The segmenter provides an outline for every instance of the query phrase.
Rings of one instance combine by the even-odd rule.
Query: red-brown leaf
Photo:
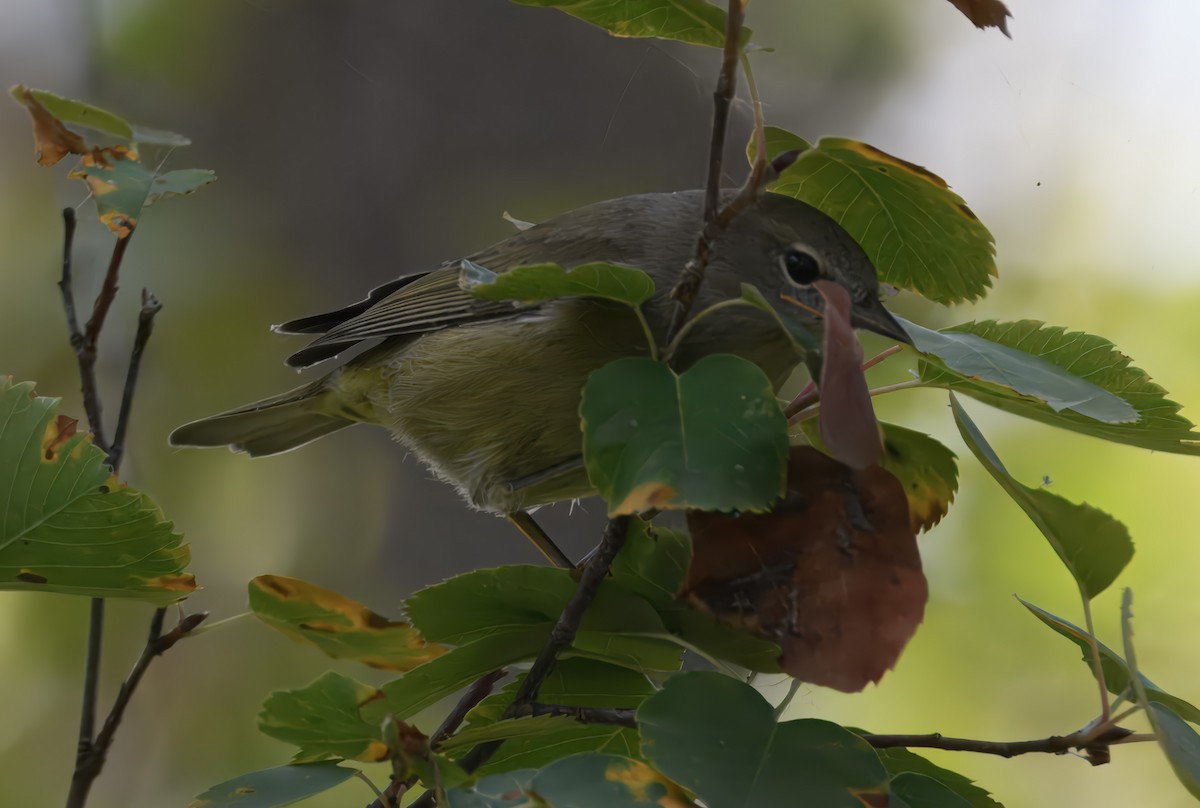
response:
[[[834,458],[856,469],[864,469],[876,464],[883,456],[883,447],[871,399],[862,368],[863,352],[850,320],[852,301],[846,289],[833,281],[818,281],[815,285],[825,301],[822,368],[818,385],[821,395],[819,422],[821,440]]]
[[[770,513],[758,515],[689,514],[695,553],[682,595],[727,623],[778,642],[783,650],[780,665],[789,674],[806,682],[856,693],[891,669],[922,619],[928,593],[903,488],[894,476],[878,467],[856,472],[810,447],[793,447],[789,464],[788,496]]]
[[[1007,28],[1007,19],[1012,15],[1001,0],[949,0],[959,10],[974,24],[981,29],[991,26],[996,27],[1007,36],[1012,38]]]

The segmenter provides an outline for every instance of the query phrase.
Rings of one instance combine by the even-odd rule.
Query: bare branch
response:
[[[153,330],[154,319],[163,306],[149,290],[142,289],[142,307],[139,313],[138,325],[130,358],[117,425],[112,444],[109,450],[109,460],[115,471],[119,466],[124,453],[126,434],[143,353]]]

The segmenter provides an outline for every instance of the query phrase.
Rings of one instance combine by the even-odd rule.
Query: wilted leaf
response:
[[[807,202],[838,221],[864,249],[879,273],[880,280],[900,288],[910,289],[936,302],[947,303],[976,299],[985,293],[996,273],[994,238],[957,194],[950,191],[945,181],[923,168],[858,141],[826,137],[805,151],[769,186],[772,191]],[[768,142],[797,148],[795,135],[768,127]]]
[[[913,532],[927,530],[937,524],[947,512],[958,488],[958,472],[954,453],[930,436],[894,424],[882,423],[884,454],[880,464],[901,482],[908,502]]]
[[[13,384],[10,377],[0,377],[0,487],[5,505],[0,514],[0,589],[22,589],[101,597],[123,597],[163,604],[179,601],[197,588],[193,576],[184,572],[190,557],[188,548],[147,495],[119,483],[105,464],[106,457],[87,434],[75,433],[72,421],[56,415],[60,400],[33,395],[33,383]]]
[[[1032,604],[1018,598],[1021,603],[1036,617],[1053,630],[1076,644],[1082,652],[1082,659],[1090,670],[1092,665],[1089,639],[1085,630]],[[1129,668],[1122,657],[1104,644],[1097,642],[1107,689],[1115,695],[1123,693],[1130,685],[1131,675]],[[1163,704],[1176,714],[1195,724],[1200,724],[1200,710],[1188,702],[1163,690],[1139,672],[1138,678],[1150,702]]]
[[[876,467],[857,473],[810,447],[793,447],[789,466],[787,498],[768,514],[732,516],[703,513],[689,513],[695,551],[684,594],[726,622],[778,642],[784,652],[779,664],[786,673],[805,681],[853,693],[878,680],[892,667],[921,621],[928,594],[904,493],[896,478]]]
[[[144,207],[148,207],[166,197],[189,194],[216,180],[215,171],[200,169],[179,169],[154,176],[151,182],[148,194],[145,199]]]
[[[565,0],[513,0],[522,5],[555,8],[600,27],[619,37],[652,37],[722,48],[725,40],[725,11],[703,0]],[[743,29],[742,43],[749,40],[749,29]]]
[[[331,657],[353,659],[376,668],[406,672],[440,655],[447,650],[444,646],[426,643],[419,633],[406,623],[390,620],[335,592],[298,579],[266,575],[253,579],[249,585],[249,606],[263,622],[295,640],[314,646]]]
[[[264,734],[299,747],[295,762],[306,762],[330,756],[372,762],[388,759],[390,751],[383,737],[383,721],[389,712],[387,700],[381,690],[329,671],[304,688],[274,692],[265,701],[258,717],[258,727]]]
[[[949,0],[961,12],[978,28],[996,27],[1007,36],[1011,37],[1007,27],[1007,19],[1012,15],[1001,0]]]
[[[114,146],[88,152],[81,159],[81,168],[70,172],[69,177],[84,180],[95,199],[100,220],[120,238],[128,237],[136,227],[140,213],[146,202],[153,176],[142,164],[137,153],[122,146]]]
[[[596,262],[578,265],[568,270],[555,263],[546,263],[517,266],[498,274],[471,261],[463,260],[462,276],[475,296],[486,300],[531,302],[566,297],[589,297],[606,299],[637,306],[649,299],[655,291],[654,281],[644,271],[633,267],[605,262]]]
[[[592,373],[585,385],[581,407],[585,461],[590,481],[609,504],[609,515],[626,514],[653,509],[689,508],[752,511],[765,510],[783,491],[787,435],[786,421],[768,378],[758,366],[733,355],[717,354],[700,360],[681,375],[652,359],[636,357],[617,360]]]
[[[1173,770],[1180,781],[1193,797],[1200,799],[1200,737],[1195,730],[1167,707],[1159,703],[1147,704],[1147,713],[1159,744],[1166,755]]]
[[[818,416],[820,435],[826,451],[836,460],[855,469],[865,469],[879,462],[883,451],[878,425],[863,370],[863,351],[850,320],[852,301],[846,288],[832,281],[819,280],[813,284],[826,302],[823,321],[823,357],[818,385],[821,392],[821,409]]]
[[[1084,595],[1091,599],[1110,585],[1133,556],[1133,545],[1125,526],[1109,515],[1087,504],[1075,504],[1042,488],[1031,488],[1016,481],[1009,474],[952,392],[949,396],[954,419],[964,440],[985,468],[1034,523],[1042,533],[1075,579]]]
[[[69,153],[83,154],[87,149],[87,145],[81,136],[69,130],[60,119],[48,110],[39,97],[39,91],[32,91],[21,85],[14,85],[9,91],[11,96],[19,103],[26,107],[33,121],[36,159],[40,165],[47,166],[56,164]]]
[[[484,778],[472,788],[451,790],[447,795],[450,808],[516,808],[520,806],[547,808],[646,808],[651,805],[666,808],[688,808],[693,805],[680,788],[644,763],[614,755],[587,753],[561,759],[536,772],[526,770]]]
[[[831,722],[809,719],[777,723],[773,708],[752,686],[713,671],[686,672],[668,679],[662,690],[645,701],[636,712],[644,756],[660,771],[694,793],[710,808],[796,805],[798,795],[803,795],[803,804],[825,808],[863,808],[859,794],[886,795],[887,774],[877,755],[864,740]]]
[[[1041,401],[1014,395],[1005,389],[971,380],[922,360],[920,368],[922,380],[931,385],[951,388],[1008,412],[1099,438],[1155,450],[1200,455],[1200,433],[1193,431],[1193,424],[1178,414],[1181,406],[1165,397],[1166,391],[1114,347],[1112,343],[1098,336],[1047,326],[1037,321],[1024,320],[1005,323],[985,321],[955,326],[942,332],[968,333],[1036,357],[1121,399],[1134,409],[1129,423],[1105,423],[1066,409],[1058,411]]]
[[[933,331],[903,320],[902,324],[923,356],[921,362],[921,380],[929,384],[955,389],[965,382],[964,392],[970,393],[974,386],[997,395],[1012,395],[1011,391],[1036,398],[1055,413],[1070,410],[1094,420],[1117,424],[1138,421],[1138,413],[1127,401],[1095,384],[1028,351],[1008,346],[969,332],[971,324],[942,331]]]
[[[355,775],[358,770],[340,766],[332,762],[319,762],[306,764],[287,765],[245,774],[214,786],[196,797],[187,808],[280,808],[331,789]]]

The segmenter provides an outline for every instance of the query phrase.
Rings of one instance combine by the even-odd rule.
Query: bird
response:
[[[568,269],[585,263],[610,262],[641,268],[655,281],[655,292],[642,308],[655,342],[665,345],[675,303],[670,294],[680,271],[695,251],[704,204],[703,190],[632,195],[586,205],[522,230],[483,250],[383,284],[354,305],[273,326],[281,334],[315,335],[315,339],[285,360],[294,369],[324,363],[351,349],[367,348],[317,379],[282,394],[180,426],[168,438],[173,447],[224,447],[256,457],[284,453],[353,424],[383,425],[440,478],[454,485],[472,507],[506,516],[556,565],[571,565],[528,514],[541,505],[593,495],[583,463],[579,408],[581,391],[590,373],[616,358],[651,355],[645,330],[629,305],[597,298],[568,297],[527,304],[484,300],[472,294],[464,268],[479,265],[499,274],[525,264],[551,262]],[[679,371],[714,353],[732,353],[758,365],[777,389],[803,360],[813,369],[820,367],[822,284],[837,284],[849,295],[851,324],[908,343],[907,334],[881,303],[876,270],[860,245],[833,218],[800,200],[774,193],[760,193],[711,240],[706,273],[693,305],[692,314],[742,294],[742,284],[753,284],[779,316],[752,306],[725,306],[693,322],[670,359]],[[797,340],[780,326],[781,319],[796,333],[810,338]]]

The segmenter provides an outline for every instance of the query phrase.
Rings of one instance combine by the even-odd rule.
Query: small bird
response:
[[[357,422],[384,426],[442,479],[454,485],[475,508],[508,516],[555,564],[571,565],[528,516],[529,508],[593,494],[581,457],[580,395],[589,373],[618,358],[649,355],[645,331],[628,305],[578,296],[530,304],[488,301],[474,297],[463,274],[464,260],[452,260],[428,272],[403,276],[374,289],[365,300],[335,311],[275,325],[278,333],[320,335],[286,361],[298,369],[328,360],[365,341],[382,340],[322,377],[286,393],[181,426],[169,436],[172,446],[226,447],[258,457],[285,452]],[[754,285],[781,317],[811,336],[807,345],[821,344],[822,284],[838,284],[851,299],[850,323],[907,343],[908,337],[880,302],[876,272],[864,250],[831,217],[794,198],[762,193],[712,241],[706,276],[692,308],[693,314],[722,300],[740,297],[743,282]],[[553,262],[567,268],[599,260],[642,268],[656,283],[656,292],[642,307],[657,345],[665,345],[673,308],[672,287],[696,246],[704,195],[702,190],[629,196],[580,207],[524,230],[465,259],[498,273],[522,264]],[[819,368],[819,351],[805,351],[770,314],[752,306],[726,306],[695,322],[674,352],[671,364],[680,371],[711,353],[733,353],[759,365],[777,389],[801,361]]]

